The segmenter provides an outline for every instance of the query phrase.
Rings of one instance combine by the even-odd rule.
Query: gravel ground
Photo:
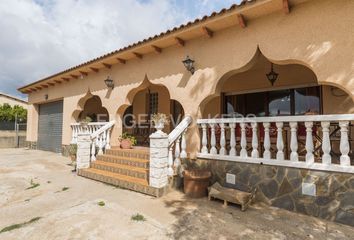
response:
[[[245,212],[241,212],[239,206],[222,207],[222,203],[218,201],[209,201],[205,198],[196,200],[186,198],[181,192],[173,192],[162,198],[158,199],[130,191],[114,187],[77,176],[71,172],[72,167],[68,165],[71,161],[56,154],[40,151],[20,149],[0,149],[0,230],[15,224],[27,223],[16,229],[0,233],[0,239],[141,239],[315,239],[354,239],[354,228],[315,218],[261,205],[254,205]],[[145,221],[134,221],[130,218],[138,213],[146,217]],[[28,222],[37,217],[41,217],[38,221]],[[98,202],[104,202],[104,206],[100,206]]]

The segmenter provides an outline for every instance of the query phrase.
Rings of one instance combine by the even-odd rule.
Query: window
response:
[[[321,108],[320,87],[309,87],[305,88],[289,89],[264,92],[235,95],[226,95],[224,99],[225,103],[223,113],[229,115],[241,114],[245,116],[252,113],[258,117],[267,116],[279,116],[298,115],[302,115],[311,113],[316,114],[321,114]]]
[[[158,113],[158,93],[150,93],[149,96],[149,112],[150,114],[154,114]]]

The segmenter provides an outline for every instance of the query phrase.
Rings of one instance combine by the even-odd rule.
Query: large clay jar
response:
[[[209,180],[211,177],[211,172],[207,170],[185,170],[183,174],[184,176],[184,193],[188,196],[194,198],[198,198],[202,197],[207,196],[207,189],[209,185]]]
[[[130,149],[132,148],[132,144],[130,140],[128,139],[122,139],[120,142],[120,147],[123,149]]]

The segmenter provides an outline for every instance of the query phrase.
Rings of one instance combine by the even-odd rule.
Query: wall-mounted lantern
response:
[[[270,82],[272,86],[273,86],[278,77],[279,74],[275,72],[274,73],[273,67],[273,63],[271,63],[271,70],[270,72],[266,74],[267,78]]]
[[[107,79],[104,80],[105,83],[107,87],[113,89],[114,87],[114,83],[112,79],[108,76]]]
[[[186,59],[182,61],[186,69],[190,72],[192,73],[190,74],[194,74],[195,71],[194,64],[195,61],[193,60],[187,55]]]
[[[49,97],[48,94],[45,94],[44,96],[45,100],[48,100]]]

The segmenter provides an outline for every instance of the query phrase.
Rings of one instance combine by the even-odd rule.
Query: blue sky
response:
[[[13,0],[9,1],[0,1],[0,27],[2,31],[0,41],[0,92],[24,98],[27,96],[19,93],[16,89],[21,86],[48,76],[106,53],[120,48],[137,41],[199,17],[203,16],[230,6],[234,3],[239,3],[239,0],[102,0]]]

